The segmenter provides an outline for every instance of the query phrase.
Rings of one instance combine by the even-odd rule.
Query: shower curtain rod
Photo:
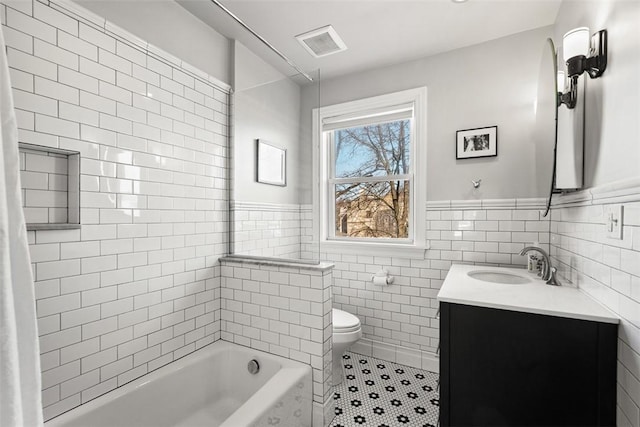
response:
[[[221,9],[248,31],[257,38],[265,45],[285,61],[293,68],[311,82],[313,82],[312,77],[302,70],[292,61],[283,54],[276,48],[245,23],[232,12],[227,8],[218,0],[209,0]]]

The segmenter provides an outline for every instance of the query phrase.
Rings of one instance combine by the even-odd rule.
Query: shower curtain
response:
[[[0,427],[25,426],[42,426],[42,416],[40,366],[34,291],[24,216],[21,206],[21,199],[17,127],[9,79],[9,71],[2,27],[0,26],[0,237]]]

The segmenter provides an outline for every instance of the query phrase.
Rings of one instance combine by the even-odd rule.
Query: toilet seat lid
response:
[[[340,331],[350,331],[357,330],[360,326],[360,320],[355,316],[347,312],[337,309],[332,309],[333,321],[333,329]]]

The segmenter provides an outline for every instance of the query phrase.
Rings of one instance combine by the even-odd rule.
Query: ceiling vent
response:
[[[296,38],[311,55],[318,58],[333,54],[347,49],[345,44],[331,25],[325,26],[296,36]]]

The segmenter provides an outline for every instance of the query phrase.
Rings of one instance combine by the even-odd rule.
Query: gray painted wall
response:
[[[548,149],[548,161],[536,163],[536,151],[532,134],[535,124],[534,110],[540,61],[545,40],[553,34],[551,27],[545,27],[410,62],[341,77],[321,82],[321,105],[330,105],[421,86],[428,87],[427,200],[545,197],[551,175],[552,144]],[[488,126],[498,125],[498,156],[494,158],[456,160],[455,151],[456,130]],[[303,123],[311,120],[310,105],[306,102],[303,106]],[[480,190],[473,190],[470,179],[483,179]],[[304,88],[304,99],[312,97],[313,88]],[[305,152],[301,157],[301,163],[308,159],[310,165],[310,155]]]

